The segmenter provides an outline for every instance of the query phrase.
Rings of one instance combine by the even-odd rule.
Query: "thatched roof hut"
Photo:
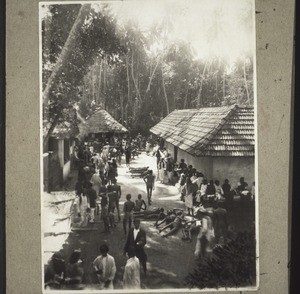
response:
[[[84,138],[84,137],[89,135],[90,134],[123,134],[128,133],[128,130],[121,124],[112,117],[107,111],[103,110],[98,110],[84,122],[82,120],[79,126],[79,133],[78,137],[80,138]]]

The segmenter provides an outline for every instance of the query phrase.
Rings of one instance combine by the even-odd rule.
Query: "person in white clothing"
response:
[[[83,194],[79,196],[79,211],[81,220],[80,222],[80,226],[82,227],[86,227],[88,223],[88,221],[87,210],[89,206],[87,196]]]
[[[204,179],[203,182],[200,187],[200,196],[205,196],[206,194],[208,184],[206,179]]]
[[[92,183],[92,188],[96,191],[96,195],[99,196],[100,187],[102,186],[102,181],[98,172],[95,172],[91,178],[90,182]]]
[[[126,289],[140,289],[140,263],[139,259],[135,256],[135,253],[134,248],[129,248],[127,253],[128,259],[125,266],[123,278],[123,288]]]
[[[222,198],[223,198],[224,194],[223,190],[220,184],[219,180],[216,180],[214,185],[216,190],[216,196],[218,200]]]
[[[112,256],[108,254],[109,248],[106,244],[104,244],[100,246],[100,251],[101,255],[98,256],[93,262],[93,267],[97,275],[99,283],[99,286],[100,290],[107,289],[113,289],[113,281],[115,277],[116,271],[115,261],[113,257]]]
[[[199,190],[201,186],[201,185],[203,182],[204,178],[202,173],[196,172],[196,178],[193,180],[192,181],[193,184],[197,184]]]

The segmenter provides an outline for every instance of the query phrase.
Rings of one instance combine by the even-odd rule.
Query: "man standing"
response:
[[[145,276],[146,276],[147,269],[146,264],[147,260],[147,256],[144,250],[144,247],[146,243],[146,234],[144,230],[140,228],[140,219],[134,219],[134,228],[130,229],[127,237],[127,241],[124,248],[124,254],[128,253],[130,249],[130,248],[134,248],[136,257],[138,258],[143,268]]]
[[[97,195],[95,190],[92,187],[92,183],[88,182],[87,184],[87,188],[85,193],[87,197],[91,211],[91,215],[90,222],[93,223],[94,223],[95,214],[96,204]]]
[[[152,170],[149,170],[147,174],[143,179],[146,184],[147,196],[148,200],[148,204],[151,205],[152,190],[156,189],[155,188],[155,177]]]
[[[116,272],[116,268],[114,258],[110,255],[108,254],[109,248],[106,244],[104,244],[100,246],[100,251],[101,255],[96,258],[93,262],[93,267],[97,275],[99,282],[100,288],[101,290],[106,289],[113,289],[113,282]]]
[[[126,196],[126,200],[123,207],[124,214],[123,221],[123,225],[125,236],[127,232],[126,226],[127,228],[127,221],[128,223],[129,230],[131,229],[132,217],[133,212],[135,208],[135,205],[133,201],[131,201],[131,194],[127,194]]]
[[[112,185],[109,185],[107,186],[108,192],[115,192],[117,196],[116,197],[116,206],[118,217],[119,222],[121,220],[119,206],[119,200],[121,197],[121,186],[117,184],[117,180],[115,179],[114,179],[110,182],[112,182]]]
[[[107,192],[108,198],[108,212],[109,216],[110,224],[112,228],[117,226],[116,225],[114,219],[114,211],[116,207],[117,203],[117,193],[115,191],[111,191],[108,186],[108,194]]]
[[[221,207],[218,201],[216,204],[216,208],[213,213],[213,224],[214,228],[215,238],[216,243],[219,243],[220,238],[223,237],[224,239],[225,245],[227,241],[227,232],[228,228],[227,217],[227,210]]]
[[[123,278],[123,288],[126,289],[140,289],[140,265],[139,260],[135,255],[135,253],[134,248],[129,248],[127,253],[128,259],[126,263]]]

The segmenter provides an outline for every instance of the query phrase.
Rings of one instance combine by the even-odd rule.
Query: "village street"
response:
[[[249,22],[254,8],[252,3],[232,6],[233,14],[228,13],[228,4],[199,3],[192,5],[157,2],[149,6],[139,2],[116,1],[110,4],[99,3],[76,5],[45,4],[41,7],[42,49],[43,155],[42,219],[44,279],[45,287],[68,287],[74,283],[87,289],[97,289],[98,280],[92,263],[100,253],[100,246],[106,244],[116,263],[117,271],[114,281],[114,289],[137,287],[151,289],[179,289],[196,286],[198,280],[206,287],[214,288],[255,284],[255,207],[257,196],[255,165],[255,135],[254,82],[253,25]],[[144,215],[140,214],[142,228],[146,235],[147,278],[141,270],[141,285],[132,285],[133,275],[123,284],[124,267],[129,268],[132,260],[127,261],[124,251],[127,236],[123,228],[123,220],[128,221],[134,208],[133,203],[125,202],[127,194],[131,194],[131,202],[138,200],[136,210],[140,210],[139,193],[148,204],[146,185],[140,175],[148,169],[147,186],[153,186],[152,172],[167,184],[156,181],[150,205]],[[175,208],[183,211],[182,215],[173,210],[167,220],[173,222],[163,233],[154,224],[156,219],[150,219],[145,215],[163,208],[165,213]],[[108,222],[117,200],[119,187],[114,184],[116,179],[123,192],[119,199],[121,220],[109,226]],[[135,242],[135,254],[145,263],[145,254],[139,246],[143,246],[144,232],[128,239]],[[105,281],[105,288],[113,278],[104,276],[110,272],[112,262],[101,262],[98,273]],[[236,248],[246,248],[245,257],[251,266],[246,265],[243,257],[227,248],[236,244]],[[196,238],[201,239],[201,258],[195,259]],[[239,244],[242,235],[249,236],[249,247]],[[214,260],[219,249],[230,256]],[[222,34],[212,28],[219,27],[218,21],[224,22]],[[247,272],[237,283],[235,275]],[[218,269],[225,269],[224,276],[213,267],[217,264]],[[223,39],[226,30],[231,38]],[[224,20],[220,20],[219,13],[224,15]],[[240,34],[242,43],[235,37]],[[153,155],[150,151],[157,147]],[[133,176],[133,168],[137,175]]]
[[[57,235],[45,235],[44,244],[45,257],[44,262],[45,264],[54,252],[61,249],[66,259],[74,249],[81,249],[82,253],[81,255],[85,272],[84,279],[88,289],[96,289],[96,278],[92,268],[92,262],[99,253],[99,246],[104,243],[108,243],[110,250],[110,254],[114,257],[116,262],[117,272],[114,283],[115,288],[122,288],[122,280],[126,258],[123,254],[123,250],[126,239],[123,229],[122,218],[122,209],[126,193],[131,193],[134,202],[138,194],[142,194],[144,200],[146,200],[146,192],[145,185],[141,177],[132,178],[128,168],[122,160],[122,165],[118,169],[118,182],[122,190],[122,195],[120,204],[121,216],[121,222],[117,223],[116,228],[111,229],[111,233],[103,233],[104,227],[99,215],[97,215],[95,224],[91,224],[83,231],[71,230],[70,211],[75,214],[71,201],[65,201],[74,198],[74,191],[56,192],[55,195],[61,195],[59,199],[63,202],[58,205],[55,211],[60,214],[60,219],[56,221],[54,226],[44,231],[46,232],[55,228]],[[182,235],[180,230],[175,236],[163,237],[153,225],[154,221],[150,220],[142,220],[142,226],[147,235],[147,242],[145,249],[148,256],[148,275],[146,279],[141,272],[142,284],[143,288],[157,289],[164,288],[180,288],[184,287],[184,280],[187,275],[194,267],[194,254],[196,239],[194,234],[192,242],[186,242],[181,240]],[[151,209],[161,207],[165,209],[178,208],[184,209],[184,204],[180,199],[180,195],[177,187],[163,184],[156,182],[156,186],[153,192]],[[249,228],[254,218],[254,207],[244,206],[240,203],[235,203],[228,212],[229,222],[236,230],[243,230]],[[156,158],[142,153],[140,156],[132,160],[131,167],[137,167],[148,166],[156,172]],[[50,223],[54,224],[54,216],[48,215],[46,210],[44,217]]]
[[[175,288],[182,287],[184,279],[188,273],[193,267],[195,243],[195,237],[192,243],[181,241],[181,231],[175,236],[164,238],[159,234],[157,229],[153,226],[154,221],[150,220],[144,221],[143,219],[142,225],[147,235],[147,242],[145,249],[148,256],[148,275],[146,280],[141,272],[142,283],[145,288]],[[96,282],[91,264],[94,259],[99,253],[99,245],[106,242],[110,248],[110,253],[115,259],[117,268],[117,272],[115,280],[115,288],[122,288],[122,284],[123,268],[126,263],[126,258],[123,254],[123,249],[126,239],[123,230],[122,220],[118,223],[116,228],[112,229],[110,234],[106,233],[102,233],[104,229],[103,224],[100,220],[93,224],[87,226],[92,230],[70,232],[65,244],[61,244],[67,235],[59,235],[45,238],[44,248],[50,250],[51,245],[53,251],[59,250],[57,243],[63,245],[63,251],[65,256],[69,256],[74,249],[82,249],[82,258],[85,271],[85,281],[88,285],[88,288],[94,288],[93,283]],[[175,208],[180,208],[184,209],[184,204],[179,200],[180,196],[177,188],[173,186],[168,186],[157,182],[152,198],[153,202],[151,209],[155,207],[162,207],[166,209]],[[122,166],[118,168],[118,182],[122,188],[121,207],[121,213],[126,193],[131,193],[133,202],[140,192],[146,201],[146,191],[144,181],[140,178],[132,178],[124,162],[122,162]],[[130,162],[132,167],[148,166],[155,171],[156,158],[144,153]],[[65,221],[65,228],[60,227],[60,230],[68,231],[67,227],[69,223]],[[70,202],[66,202],[65,207],[71,208]],[[49,258],[51,256],[49,253],[45,255]],[[61,208],[63,212],[67,208]]]

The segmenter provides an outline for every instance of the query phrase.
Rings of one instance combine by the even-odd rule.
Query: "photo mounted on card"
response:
[[[218,0],[157,0],[142,1],[40,2],[40,72],[42,196],[41,206],[42,236],[42,283],[44,293],[62,293],[75,290],[88,293],[103,290],[115,292],[170,292],[220,290],[244,291],[259,289],[258,228],[256,93],[255,10],[254,1]]]

